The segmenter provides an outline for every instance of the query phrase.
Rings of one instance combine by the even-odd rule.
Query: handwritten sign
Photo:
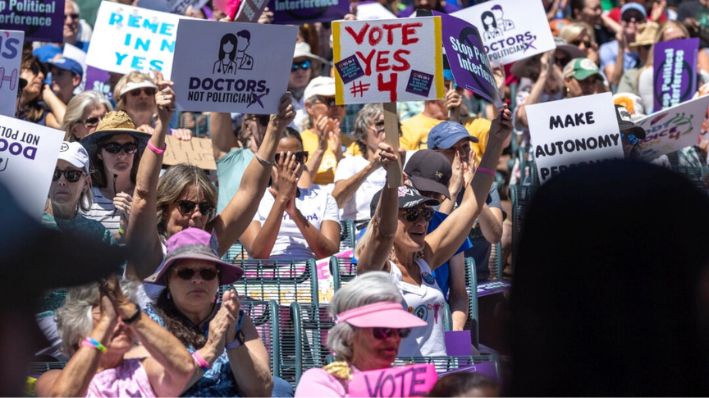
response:
[[[216,164],[214,160],[211,139],[207,138],[198,138],[194,137],[189,141],[180,140],[168,134],[166,138],[167,149],[164,158],[163,163],[170,166],[182,163],[193,165],[205,170],[216,170]]]
[[[666,154],[697,144],[709,103],[709,96],[697,98],[697,99],[679,104],[648,116],[640,120],[636,124],[644,128],[647,136],[640,142],[639,147],[640,158],[649,161]]]
[[[22,52],[24,32],[20,31],[0,30],[0,115],[14,116],[16,111],[16,101],[19,84],[20,67]]]
[[[87,56],[87,64],[103,70],[125,74],[135,70],[147,73],[152,70],[161,71],[168,80],[171,74],[177,29],[180,17],[174,14],[164,13],[107,1],[103,1],[99,9],[93,34]]]
[[[53,174],[64,135],[62,131],[4,116],[0,116],[0,180],[14,196],[18,203],[22,205],[29,214],[41,218],[48,195]]]
[[[0,28],[10,30],[20,30],[24,32],[26,41],[63,42],[64,10],[65,0],[0,0]]]
[[[210,21],[182,20],[179,25],[173,73],[178,104],[186,111],[244,112],[258,114],[277,113],[281,95],[286,91],[289,77],[296,37],[297,27],[293,26],[254,24],[247,23],[231,24]]]
[[[653,84],[654,112],[658,111],[678,104],[692,98],[696,92],[697,78],[696,70],[699,39],[694,37],[689,39],[675,40],[656,43],[653,50]]]
[[[394,367],[357,373],[350,382],[348,388],[350,396],[357,397],[419,397],[426,396],[433,387],[438,379],[434,364],[415,364],[407,366]]]
[[[507,64],[548,51],[556,47],[541,0],[526,0],[522,3],[518,0],[493,0],[452,13],[454,17],[460,18],[476,26],[481,34],[484,47],[490,61],[494,65]]]
[[[331,301],[335,293],[334,278],[331,272],[330,267],[331,258],[327,257],[316,261],[316,266],[318,282],[319,298],[319,302],[322,304],[326,304]],[[353,249],[346,249],[333,255],[334,257],[342,259],[351,259],[353,255]]]
[[[624,157],[616,114],[610,93],[599,94],[537,104],[527,106],[527,111],[533,152],[541,182],[545,182],[553,176],[571,167],[604,160]]]
[[[305,23],[322,22],[329,22],[335,20],[342,19],[349,11],[349,0],[271,0],[268,8],[274,11],[274,18],[273,23],[280,24],[292,24],[296,25]]]
[[[492,103],[500,103],[495,80],[478,31],[474,26],[458,18],[435,12],[434,15],[439,15],[442,19],[443,44],[446,51],[446,55],[457,85],[470,90]]]
[[[426,17],[390,20],[350,21],[336,21],[332,23],[334,50],[334,61],[336,69],[336,104],[377,103],[403,101],[413,101],[442,98],[444,94],[442,68],[441,17]]]

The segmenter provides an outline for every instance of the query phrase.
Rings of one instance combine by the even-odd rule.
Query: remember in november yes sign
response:
[[[610,93],[592,95],[531,105],[527,106],[527,112],[533,153],[541,182],[545,182],[553,176],[573,166],[610,159],[624,157],[616,113]]]
[[[351,21],[336,21],[332,23],[334,51],[334,61],[336,69],[336,104],[383,103],[401,101],[416,101],[442,98],[444,94],[442,67],[441,17],[425,17],[389,20]]]

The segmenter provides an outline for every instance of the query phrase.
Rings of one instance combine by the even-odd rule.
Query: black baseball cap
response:
[[[646,136],[646,131],[641,127],[635,124],[632,120],[630,112],[622,105],[615,105],[617,118],[618,123],[621,134],[627,135],[631,134],[635,136],[640,139],[644,139]]]
[[[409,177],[414,187],[419,191],[436,192],[450,199],[450,194],[447,187],[452,174],[452,170],[450,162],[444,155],[433,150],[419,150],[411,156],[404,170]]]
[[[404,185],[398,188],[398,193],[399,209],[412,208],[422,204],[430,206],[434,206],[439,204],[439,201],[434,199],[423,196],[416,188]],[[382,191],[380,189],[374,196],[370,204],[370,215],[374,216]]]

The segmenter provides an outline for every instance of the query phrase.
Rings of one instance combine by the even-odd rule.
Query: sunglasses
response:
[[[214,280],[219,274],[218,270],[214,269],[210,269],[208,268],[196,270],[189,268],[183,268],[176,272],[176,274],[179,278],[185,280],[191,280],[197,272],[203,280],[208,281]]]
[[[571,41],[571,44],[578,47],[579,46],[582,44],[583,44],[585,48],[591,48],[592,44],[592,42],[588,40],[574,40],[576,41]]]
[[[383,340],[391,337],[395,332],[401,339],[408,337],[411,331],[411,328],[388,328],[376,327],[372,329],[373,337],[378,340]]]
[[[192,214],[197,206],[201,214],[204,215],[209,214],[213,210],[213,206],[209,203],[205,201],[198,203],[192,201],[186,200],[178,200],[177,203],[180,212],[184,215]]]
[[[102,146],[105,151],[112,154],[117,154],[122,151],[127,154],[134,154],[137,152],[138,148],[137,144],[133,143],[126,143],[122,144],[113,142],[112,143],[108,143]]]
[[[300,69],[304,70],[308,70],[311,66],[311,61],[309,60],[305,60],[300,62],[295,62],[292,64],[291,71],[294,72]]]
[[[91,117],[83,120],[79,120],[78,122],[84,124],[84,126],[89,127],[96,127],[98,124],[102,119],[102,117]]]
[[[419,207],[413,208],[405,209],[403,213],[404,218],[409,222],[413,222],[419,219],[419,217],[423,217],[426,222],[430,221],[432,219],[434,212],[431,208],[427,207]]]
[[[373,122],[373,127],[377,130],[375,131],[381,132],[385,130],[385,122],[382,120],[374,123]]]
[[[321,103],[327,105],[328,107],[332,107],[336,106],[336,102],[335,98],[327,97],[318,97],[317,100]]]
[[[296,157],[295,158],[296,162],[301,163],[303,163],[307,162],[309,156],[309,152],[307,151],[299,151],[292,154]],[[279,162],[281,157],[284,157],[288,154],[285,152],[279,152],[275,154],[275,162]]]
[[[71,13],[69,14],[65,14],[65,19],[68,18],[73,19],[77,19],[79,18],[79,14],[77,13]]]
[[[139,96],[141,92],[148,96],[154,96],[156,93],[156,89],[151,87],[142,87],[144,88],[140,88],[133,90],[130,91],[130,95],[134,97],[135,97]]]
[[[61,178],[62,174],[68,182],[73,183],[77,182],[83,176],[84,172],[80,170],[75,170],[71,169],[63,170],[56,169],[55,168],[52,181],[56,182]]]

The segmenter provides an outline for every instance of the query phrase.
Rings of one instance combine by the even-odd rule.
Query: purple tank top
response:
[[[96,374],[91,381],[87,393],[87,397],[156,397],[148,379],[147,374],[141,363],[141,359],[129,359],[123,361],[118,367],[105,370]]]

